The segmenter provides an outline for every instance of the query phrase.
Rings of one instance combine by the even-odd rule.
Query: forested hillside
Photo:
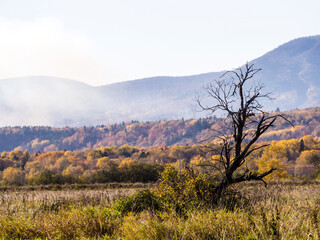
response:
[[[186,120],[156,121],[152,122],[132,122],[113,124],[105,126],[74,128],[66,127],[62,128],[44,127],[10,127],[0,128],[0,151],[11,151],[15,149],[26,150],[32,153],[60,150],[78,150],[108,146],[121,146],[125,144],[142,148],[177,145],[187,145],[199,144],[204,141],[209,140],[213,133],[211,129],[218,129],[222,119],[212,118],[204,118],[206,119]],[[260,141],[267,141],[289,139],[294,138],[298,139],[306,135],[310,135],[315,138],[320,137],[320,107],[284,112],[285,116],[294,124],[294,127],[284,120],[279,120],[276,126],[264,135]]]

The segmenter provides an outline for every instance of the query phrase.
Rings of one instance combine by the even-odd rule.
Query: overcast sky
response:
[[[288,41],[300,37],[320,34],[320,0],[236,0],[232,1],[192,0],[85,0],[0,0],[0,79],[19,76],[44,75],[69,78],[97,86],[110,83],[160,75],[173,76],[191,75],[234,68],[267,52]]]

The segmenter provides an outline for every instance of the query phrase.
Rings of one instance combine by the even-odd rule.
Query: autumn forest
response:
[[[1,185],[28,185],[79,183],[141,182],[154,182],[158,180],[160,170],[167,164],[172,164],[177,168],[187,166],[197,171],[211,171],[210,167],[203,168],[198,166],[207,162],[214,162],[218,156],[212,156],[204,152],[202,148],[204,144],[215,144],[212,140],[212,129],[218,127],[222,120],[218,118],[207,118],[195,120],[178,120],[151,122],[133,122],[116,124],[105,126],[74,128],[28,127],[10,127],[0,129],[2,154],[0,159]],[[263,135],[257,145],[270,144],[249,157],[247,162],[257,173],[274,166],[279,170],[270,175],[266,179],[285,179],[300,178],[317,179],[320,162],[320,130],[319,126],[320,116],[320,109],[317,107],[303,110],[295,110],[283,113],[294,124],[293,128],[287,121],[279,120],[276,126]]]

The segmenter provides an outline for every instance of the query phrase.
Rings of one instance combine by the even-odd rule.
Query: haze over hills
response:
[[[96,125],[135,120],[145,121],[168,119],[195,118],[206,115],[196,111],[196,105],[194,99],[195,91],[200,92],[204,85],[221,76],[222,72],[213,72],[194,76],[174,77],[154,77],[112,84],[98,87],[94,87],[72,80],[50,77],[28,77],[0,80],[0,126],[32,125],[71,126]],[[300,38],[284,44],[260,57],[250,61],[263,70],[256,75],[256,80],[262,82],[267,87],[266,91],[272,91],[276,100],[265,104],[266,110],[274,110],[278,107],[283,110],[316,106],[320,104],[320,35],[310,37]]]

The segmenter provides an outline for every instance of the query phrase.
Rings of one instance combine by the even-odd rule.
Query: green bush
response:
[[[127,198],[119,199],[117,200],[114,205],[114,209],[115,209],[123,214],[130,212],[138,213],[143,211],[146,210],[151,211],[153,212],[158,211],[163,209],[163,206],[160,198],[159,198],[155,195],[148,189],[143,191],[138,192],[131,196],[125,197]]]
[[[165,202],[166,206],[167,207],[179,212],[189,209],[189,208],[205,206],[212,207],[216,201],[215,200],[216,198],[215,193],[216,181],[214,176],[207,174],[200,174],[196,173],[189,169],[183,169],[180,174],[173,166],[167,165],[161,175],[161,178],[158,184],[154,189],[154,193]]]
[[[45,169],[41,171],[39,175],[33,177],[28,181],[30,185],[39,185],[58,184],[73,183],[74,181],[74,179],[69,175],[56,174],[56,173],[48,169]]]

